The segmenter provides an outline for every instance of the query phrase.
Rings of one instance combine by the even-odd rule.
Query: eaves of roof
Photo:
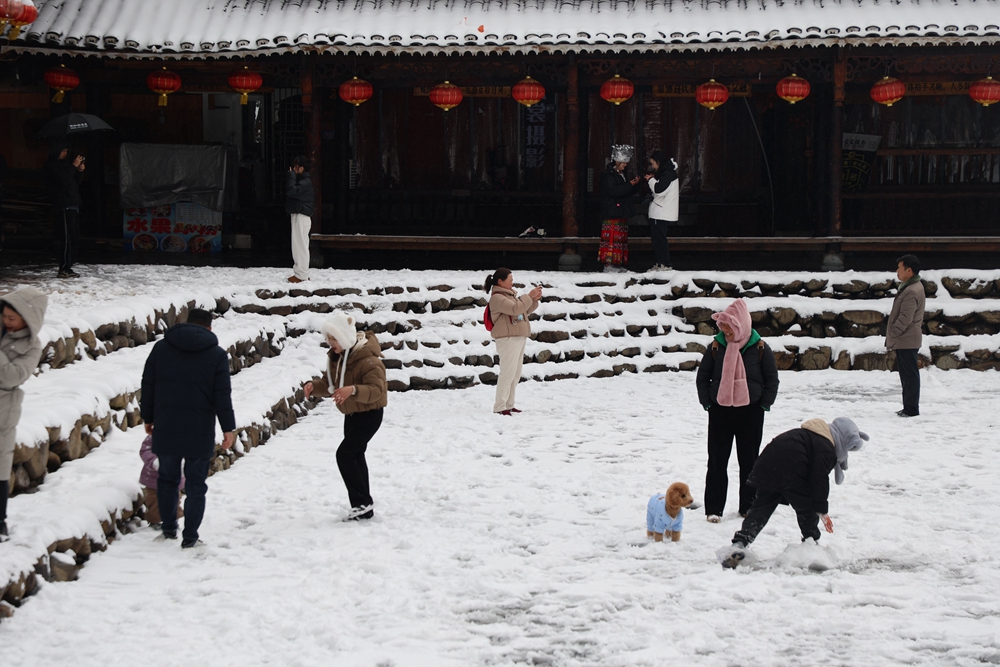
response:
[[[363,54],[591,54],[766,49],[844,45],[983,45],[1000,43],[1000,0],[160,0],[37,0],[40,16],[8,47],[19,51],[133,59],[243,58],[290,52],[318,52]]]

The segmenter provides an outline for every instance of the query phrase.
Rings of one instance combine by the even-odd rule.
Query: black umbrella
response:
[[[51,120],[43,126],[39,132],[39,137],[62,137],[67,135],[102,130],[112,130],[114,129],[97,116],[79,113],[71,113]]]

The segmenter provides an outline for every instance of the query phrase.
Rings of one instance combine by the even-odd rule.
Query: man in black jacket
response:
[[[756,460],[748,481],[756,487],[756,496],[743,522],[741,529],[734,534],[731,547],[719,553],[724,567],[736,567],[746,555],[745,549],[760,533],[779,504],[789,504],[795,512],[803,541],[809,538],[819,541],[820,535],[818,525],[821,519],[827,532],[833,533],[833,523],[828,514],[829,472],[835,470],[835,483],[842,484],[848,465],[848,452],[860,450],[869,437],[849,418],[839,417],[828,423],[818,418],[805,421],[800,427],[778,435],[767,445]]]
[[[182,464],[186,483],[185,520],[182,547],[189,548],[198,544],[198,529],[204,516],[209,466],[215,450],[215,420],[219,421],[224,434],[222,447],[229,450],[234,443],[235,419],[232,405],[228,354],[218,345],[217,337],[211,332],[212,313],[199,309],[191,309],[186,323],[179,323],[169,329],[162,340],[155,344],[146,362],[143,374],[140,411],[148,434],[153,436],[153,451],[160,461],[157,494],[164,538],[177,538],[177,506]]]
[[[286,189],[286,211],[291,217],[291,239],[294,269],[294,274],[288,278],[288,282],[299,283],[309,279],[309,235],[311,227],[311,215],[313,214],[314,194],[309,173],[309,159],[303,156],[295,157],[287,176]]]
[[[50,149],[49,157],[44,167],[48,179],[57,245],[57,254],[59,263],[58,278],[70,278],[79,276],[72,268],[77,252],[79,240],[79,216],[81,201],[79,186],[82,181],[85,168],[85,158],[77,154],[69,160],[70,146],[66,141],[54,143]]]

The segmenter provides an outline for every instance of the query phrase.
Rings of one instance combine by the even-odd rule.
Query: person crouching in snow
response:
[[[742,559],[746,548],[760,533],[779,504],[788,504],[795,510],[803,542],[808,538],[818,541],[820,537],[818,525],[821,519],[827,532],[833,532],[833,524],[828,514],[829,472],[834,469],[836,485],[842,484],[848,465],[848,452],[860,450],[869,437],[849,418],[839,417],[828,423],[821,419],[810,419],[797,428],[778,435],[766,446],[757,459],[749,478],[750,483],[757,487],[756,496],[740,529],[733,536],[731,553],[723,562],[723,567],[736,567]]]
[[[36,288],[26,287],[0,297],[0,312],[2,316],[2,326],[0,330],[0,542],[6,541],[8,537],[6,514],[15,446],[16,430],[21,414],[21,408],[24,394],[20,386],[31,377],[41,359],[42,349],[38,334],[43,326],[48,297]]]
[[[153,527],[160,527],[162,523],[158,503],[157,494],[159,471],[159,458],[152,450],[152,435],[146,435],[140,447],[139,455],[143,462],[143,466],[140,475],[140,484],[142,484],[145,509],[144,519]],[[177,513],[178,519],[184,516],[183,510],[180,503],[178,503]],[[179,491],[183,490],[185,482],[183,474],[181,477]]]
[[[356,332],[354,317],[338,312],[322,326],[322,331],[330,348],[326,379],[306,383],[304,391],[307,398],[314,394],[318,397],[332,396],[337,407],[344,415],[344,438],[339,447],[336,456],[339,469],[348,492],[351,509],[345,520],[365,520],[373,518],[373,500],[370,494],[368,469],[365,454],[369,442],[380,428],[387,399],[386,375],[379,343],[373,332]]]

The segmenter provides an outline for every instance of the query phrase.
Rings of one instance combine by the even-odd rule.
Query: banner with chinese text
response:
[[[221,252],[222,213],[194,203],[178,203],[162,206],[126,209],[123,216],[125,249],[146,252],[156,251],[202,253]]]

